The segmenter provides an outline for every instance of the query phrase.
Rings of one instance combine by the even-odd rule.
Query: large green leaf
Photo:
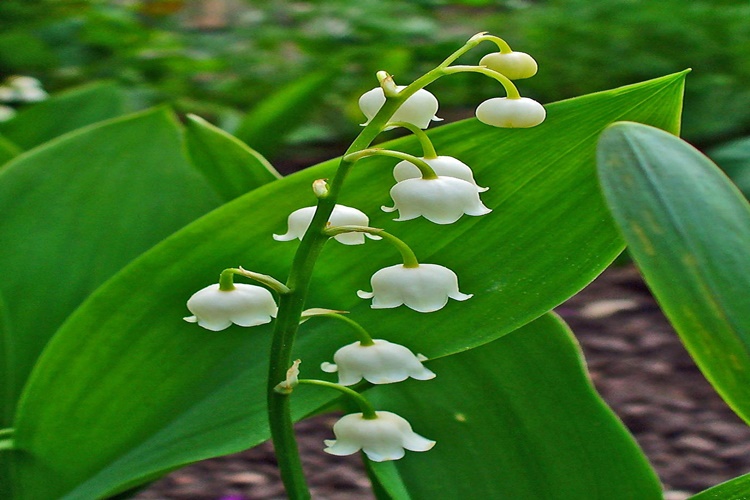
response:
[[[202,173],[206,179],[225,201],[231,200],[260,186],[281,177],[265,158],[234,137],[194,115],[187,115],[185,135],[188,151],[194,164]]]
[[[19,498],[57,497],[91,498],[120,491],[158,473],[185,463],[246,448],[269,438],[265,417],[265,379],[270,326],[213,333],[181,321],[186,299],[194,291],[214,281],[222,268],[238,265],[284,278],[296,245],[272,241],[271,233],[283,233],[290,211],[315,202],[309,186],[315,179],[331,177],[336,162],[328,162],[261,187],[202,218],[143,255],[92,295],[58,332],[39,361],[14,421],[19,452],[14,456]],[[373,310],[355,295],[375,270],[397,262],[397,253],[377,241],[353,248],[330,242],[317,266],[308,305],[352,310],[352,317],[371,327],[373,334],[407,345],[433,359],[489,342],[536,318],[584,287],[619,253],[623,246],[608,216],[595,179],[595,140],[607,124],[619,119],[643,120],[670,130],[677,130],[684,75],[677,74],[636,85],[548,105],[548,122],[531,130],[499,130],[471,120],[434,129],[431,133],[439,152],[461,158],[473,167],[480,184],[493,186],[483,197],[494,213],[480,218],[466,217],[452,226],[437,226],[421,220],[398,224],[378,209],[388,201],[393,161],[373,157],[356,166],[346,184],[341,202],[371,213],[371,223],[403,236],[423,261],[446,265],[459,273],[462,290],[476,296],[429,315],[405,309]],[[323,319],[305,322],[296,348],[306,375],[318,373],[317,364],[330,358],[337,347],[352,341],[349,333],[335,329]],[[298,418],[332,400],[329,393],[308,388],[295,393],[292,406]],[[418,143],[410,137],[393,142],[390,147],[416,152]]]
[[[0,236],[4,243],[0,248],[0,291],[6,299],[7,315],[5,332],[6,356],[0,357],[0,378],[9,390],[1,402],[0,425],[9,425],[15,402],[29,373],[44,345],[69,314],[98,286],[135,257],[180,227],[220,204],[218,198],[184,157],[177,123],[165,110],[132,116],[72,134],[29,152],[6,166],[0,173]]]
[[[37,103],[22,111],[11,120],[0,124],[0,133],[25,150],[31,148],[68,132],[94,123],[122,115],[125,109],[123,93],[114,83],[94,83],[58,94],[45,101]]]
[[[6,138],[0,135],[0,169],[7,162],[16,156],[21,153],[21,149]]]
[[[750,421],[750,274],[750,206],[739,191],[711,161],[682,140],[665,132],[640,124],[627,123],[613,125],[602,134],[599,149],[599,171],[604,192],[636,262],[664,311],[704,374],[726,401],[746,422]]]
[[[747,500],[750,496],[750,474],[746,474],[708,489],[690,497],[690,500]]]
[[[750,138],[744,138],[727,143],[712,149],[707,153],[710,158],[719,165],[722,169],[732,180],[743,193],[746,198],[750,198]]]
[[[272,157],[283,144],[286,137],[301,124],[301,120],[315,107],[310,105],[315,99],[315,95],[320,93],[324,89],[337,73],[328,70],[323,70],[310,74],[281,88],[264,100],[255,108],[248,113],[239,125],[235,133],[237,137],[265,156]]]
[[[658,479],[628,431],[601,399],[590,382],[578,344],[570,331],[558,317],[546,315],[509,335],[473,350],[430,363],[430,369],[437,373],[437,378],[428,382],[410,380],[400,384],[374,387],[366,393],[377,408],[395,412],[410,421],[416,432],[437,441],[435,448],[427,453],[410,453],[396,465],[410,495],[419,499],[499,498],[518,499],[661,499],[662,495]]]

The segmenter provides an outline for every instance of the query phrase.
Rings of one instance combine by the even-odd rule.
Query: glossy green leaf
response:
[[[718,485],[690,497],[690,500],[747,500],[750,496],[750,474],[749,473]]]
[[[599,170],[603,190],[630,250],[646,281],[692,356],[706,377],[738,415],[750,423],[750,293],[750,206],[739,191],[711,161],[682,140],[665,132],[639,124],[625,123],[611,126],[602,135],[599,147]]]
[[[97,287],[135,257],[187,223],[220,204],[219,199],[184,157],[178,125],[167,111],[161,110],[127,117],[69,135],[29,152],[6,166],[0,173],[0,236],[4,243],[0,248],[0,290],[6,301],[5,356],[0,357],[0,378],[8,389],[0,405],[0,426],[9,424],[15,402],[42,348],[68,315]]]
[[[0,133],[22,148],[28,149],[73,130],[101,121],[122,115],[125,109],[123,92],[113,83],[94,83],[55,95],[47,100],[35,104],[21,111],[11,120],[0,124]]]
[[[268,97],[246,115],[234,133],[241,140],[265,156],[272,157],[283,144],[289,132],[300,126],[305,116],[314,108],[311,104],[316,97],[331,80],[335,74],[330,71],[320,71],[309,75],[283,87]]]
[[[0,135],[0,168],[11,159],[20,154],[22,150],[16,145],[6,138]]]
[[[97,291],[62,327],[39,360],[16,417],[17,443],[25,452],[16,454],[16,482],[21,498],[51,497],[90,498],[121,491],[159,472],[196,460],[244,449],[269,438],[264,410],[270,327],[234,328],[216,334],[181,321],[189,294],[215,281],[222,268],[239,265],[284,279],[297,244],[272,240],[271,233],[284,233],[289,212],[315,203],[310,187],[314,179],[331,177],[336,162],[328,162],[264,186],[212,212],[142,256]],[[494,340],[545,313],[587,284],[621,251],[622,245],[599,194],[594,163],[596,139],[607,124],[619,119],[643,120],[675,131],[677,127],[683,86],[682,73],[636,85],[548,105],[548,121],[538,128],[525,130],[495,129],[470,120],[438,128],[430,132],[440,153],[456,156],[472,166],[480,184],[493,186],[482,198],[495,211],[486,217],[466,217],[451,226],[437,226],[422,220],[399,223],[378,209],[388,202],[393,161],[385,158],[366,159],[351,172],[340,201],[370,213],[372,224],[402,236],[424,262],[443,264],[459,273],[462,291],[475,294],[471,301],[451,303],[439,312],[424,315],[407,309],[373,310],[354,293],[367,287],[372,272],[399,261],[397,253],[380,241],[350,248],[330,241],[316,267],[308,306],[348,310],[377,336],[407,345],[431,358],[449,355]],[[296,348],[303,362],[303,376],[319,376],[319,363],[330,359],[337,347],[352,341],[351,333],[320,318],[304,323]],[[299,418],[331,401],[330,391],[308,387],[294,395],[293,408]],[[408,136],[389,146],[417,153],[417,142]]]
[[[187,115],[185,136],[187,147],[193,163],[200,171],[216,192],[220,194],[223,200],[228,201],[248,192],[262,185],[282,177],[264,157],[233,136],[194,115]]]
[[[400,384],[373,387],[366,394],[377,408],[393,412],[407,419],[417,433],[437,441],[436,447],[425,453],[409,453],[395,464],[412,498],[456,498],[563,499],[588,498],[645,500],[662,498],[660,482],[629,432],[598,395],[589,379],[578,344],[562,320],[552,315],[546,315],[503,338],[467,352],[432,362],[428,365],[438,376],[429,382],[411,380]]]
[[[707,153],[710,158],[721,167],[743,193],[746,198],[750,198],[750,138],[744,138],[720,146],[712,149]]]

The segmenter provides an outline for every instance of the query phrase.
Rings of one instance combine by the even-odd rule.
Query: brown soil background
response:
[[[586,289],[557,309],[575,332],[585,353],[592,379],[601,394],[635,436],[662,480],[667,500],[683,500],[691,494],[750,471],[750,429],[728,408],[703,377],[660,310],[634,267],[627,266],[608,270]],[[249,451],[197,463],[175,472],[153,484],[137,496],[137,500],[279,500],[286,498],[277,472],[271,446],[267,443]],[[328,416],[307,420],[297,427],[304,462],[314,498],[324,500],[372,500],[368,479],[357,456],[333,457],[322,452],[322,440],[332,438],[331,427],[336,418]]]

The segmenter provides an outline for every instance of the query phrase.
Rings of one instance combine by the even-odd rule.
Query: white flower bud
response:
[[[532,56],[523,52],[514,51],[509,53],[503,53],[499,52],[487,54],[481,59],[479,64],[502,74],[511,80],[525,79],[533,76],[537,73],[538,65]]]
[[[253,285],[237,283],[234,289],[228,291],[220,290],[217,283],[204,288],[191,296],[187,303],[187,307],[194,315],[183,319],[188,322],[197,323],[208,330],[220,331],[229,327],[232,323],[246,327],[254,326],[268,323],[277,315],[277,306],[271,293],[265,288]]]
[[[378,270],[371,279],[372,292],[358,291],[357,295],[363,299],[373,299],[371,307],[375,309],[394,308],[403,304],[412,309],[419,312],[434,312],[444,307],[447,303],[449,298],[460,301],[468,300],[473,295],[460,293],[458,286],[458,278],[454,272],[443,266],[431,264],[420,264],[416,267],[406,267],[402,265],[396,265]]]
[[[544,121],[546,116],[546,112],[543,106],[535,100],[521,97],[523,98],[492,98],[481,103],[476,110],[476,117],[482,122],[491,126],[509,128],[529,128],[538,125]]]
[[[404,449],[421,452],[430,450],[436,443],[415,433],[408,421],[396,414],[385,411],[376,411],[376,419],[365,419],[362,413],[347,414],[334,424],[333,429],[336,439],[323,441],[327,447],[323,450],[330,454],[341,456],[354,454],[361,449],[370,460],[377,462],[400,459],[405,455]]]
[[[467,181],[452,177],[439,176],[435,179],[412,178],[399,182],[391,189],[390,194],[394,202],[394,207],[380,207],[386,212],[399,211],[399,216],[396,221],[410,220],[422,216],[434,223],[441,224],[450,224],[456,222],[463,215],[482,216],[492,211],[481,203],[477,186]]]
[[[426,129],[429,125],[430,121],[438,121],[442,120],[435,115],[439,107],[438,102],[434,95],[424,89],[420,89],[411,96],[398,108],[389,121],[394,122],[405,122],[410,123],[422,129]],[[375,116],[386,101],[383,89],[379,86],[362,95],[359,100],[359,106],[363,113],[367,118],[365,125]],[[406,86],[398,86],[396,90],[401,91]]]
[[[487,191],[490,188],[480,187],[477,185],[470,167],[459,160],[449,156],[439,156],[436,158],[419,158],[428,164],[435,172],[438,176],[451,177],[457,178],[468,182],[476,186],[479,192]],[[423,177],[420,171],[412,162],[405,160],[398,163],[394,168],[393,175],[396,181],[400,182],[407,179]]]
[[[372,384],[387,384],[403,381],[410,377],[419,380],[428,380],[433,378],[437,375],[422,365],[423,356],[419,355],[414,355],[407,347],[376,338],[373,345],[364,345],[359,342],[352,343],[339,349],[334,355],[334,364],[325,362],[321,366],[322,370],[329,373],[338,372],[339,378],[338,383],[345,386],[350,386],[360,382],[363,378]]]
[[[315,213],[316,206],[298,209],[288,216],[288,229],[287,233],[280,235],[274,234],[273,238],[278,241],[288,241],[298,238],[301,240],[308,228]],[[357,209],[337,204],[334,208],[328,222],[331,226],[347,226],[351,225],[362,226],[369,226],[369,219],[366,214]],[[376,240],[382,239],[378,236],[359,232],[337,234],[334,239],[345,245],[352,245],[363,244],[365,241],[365,235],[371,239]]]

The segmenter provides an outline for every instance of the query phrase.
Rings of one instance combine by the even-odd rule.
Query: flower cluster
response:
[[[424,130],[437,118],[438,100],[422,86],[440,77],[458,72],[476,72],[494,78],[504,86],[507,96],[486,100],[476,108],[478,121],[497,127],[522,128],[539,125],[546,117],[545,109],[536,101],[520,96],[512,81],[534,76],[538,66],[529,54],[513,51],[499,38],[480,33],[435,69],[410,86],[397,86],[386,72],[378,72],[379,86],[360,96],[359,105],[367,120],[364,125],[373,137],[383,131],[402,126],[412,132],[422,145],[422,156],[375,148],[364,148],[342,157],[340,171],[351,168],[358,160],[369,156],[380,155],[398,158],[392,174],[396,182],[390,190],[393,207],[381,207],[384,212],[399,212],[395,221],[409,221],[421,217],[437,225],[455,224],[465,215],[479,217],[492,212],[479,197],[490,188],[478,185],[471,168],[459,159],[438,154]],[[361,450],[373,461],[395,460],[404,456],[404,450],[428,451],[436,442],[415,434],[407,420],[391,412],[374,410],[367,400],[352,387],[364,380],[373,384],[398,383],[410,378],[426,382],[437,375],[424,365],[427,358],[402,345],[382,339],[375,339],[359,324],[340,311],[315,307],[293,317],[280,306],[278,310],[273,295],[266,287],[233,283],[234,274],[257,280],[281,295],[301,293],[296,299],[299,305],[304,302],[308,282],[300,282],[298,266],[294,291],[270,277],[239,268],[222,271],[219,284],[209,286],[194,294],[187,303],[193,315],[184,319],[216,332],[232,325],[253,326],[269,323],[276,316],[296,322],[316,317],[338,319],[355,330],[359,340],[338,349],[333,355],[333,361],[321,364],[321,371],[338,374],[338,382],[299,378],[299,359],[287,370],[285,380],[272,386],[276,393],[286,397],[299,385],[308,384],[334,388],[355,399],[363,412],[345,415],[333,427],[336,440],[326,440],[326,452],[336,455],[348,455]],[[457,274],[442,265],[420,262],[405,242],[381,229],[370,227],[370,219],[364,211],[335,202],[345,175],[336,176],[330,189],[327,180],[319,179],[312,184],[319,204],[296,209],[287,217],[287,232],[272,235],[277,242],[314,238],[321,249],[324,239],[331,238],[345,245],[362,245],[367,238],[389,242],[400,253],[402,262],[377,270],[370,279],[371,291],[358,290],[357,297],[371,301],[371,309],[389,309],[404,306],[420,313],[434,313],[446,307],[450,299],[461,302],[470,299],[473,295],[460,292]],[[477,66],[450,66],[451,62],[481,41],[492,41],[500,51],[486,55]],[[284,354],[272,352],[272,361],[287,362],[291,359],[291,342],[286,342]],[[298,250],[295,265],[302,262],[309,281],[314,260],[308,263]]]

